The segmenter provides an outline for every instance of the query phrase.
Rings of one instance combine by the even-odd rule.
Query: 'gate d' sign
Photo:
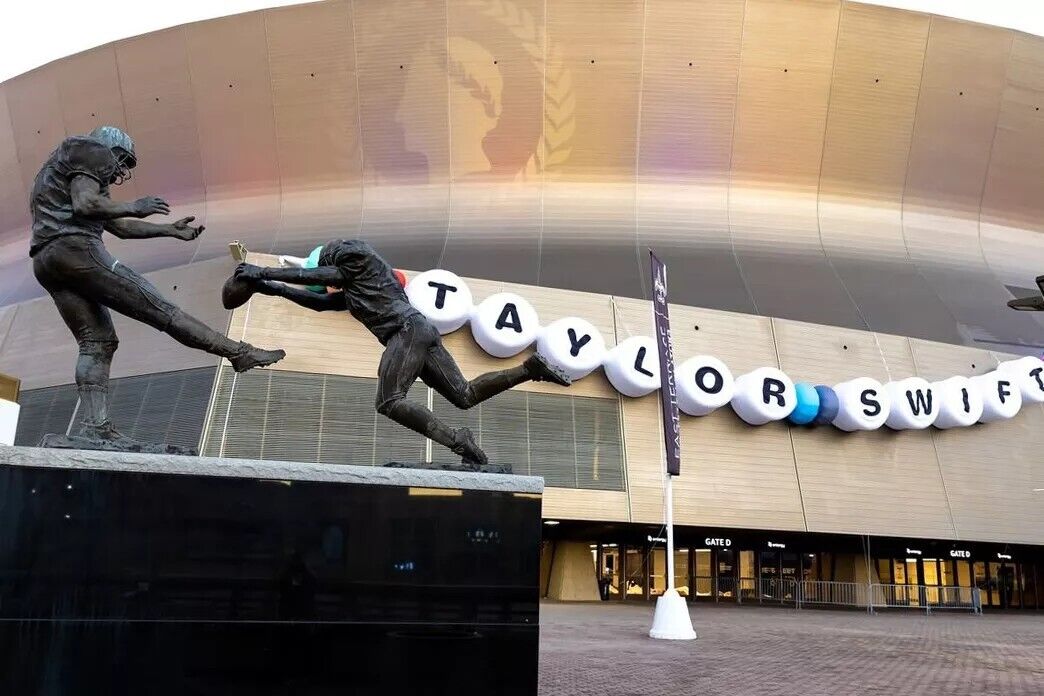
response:
[[[713,356],[701,355],[679,362],[677,378],[679,410],[691,416],[704,416],[728,404],[750,426],[785,420],[800,425],[830,424],[845,432],[875,430],[885,426],[894,430],[916,430],[934,426],[943,430],[1014,418],[1025,403],[1044,403],[1044,360],[1030,356],[1003,362],[991,373],[972,377],[956,376],[933,383],[916,376],[883,383],[868,377],[856,377],[832,386],[795,382],[779,368],[766,366],[734,377],[728,366]],[[584,318],[566,317],[543,326],[534,307],[522,296],[508,292],[493,294],[474,307],[469,287],[459,276],[441,269],[418,274],[405,288],[411,303],[445,335],[469,324],[474,341],[488,354],[501,359],[517,355],[531,346],[576,381],[601,367],[612,386],[624,396],[638,398],[659,389],[659,368],[654,338],[643,336],[630,337],[609,350],[599,330]]]

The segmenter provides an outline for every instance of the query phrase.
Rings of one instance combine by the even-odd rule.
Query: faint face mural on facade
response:
[[[572,114],[563,112],[562,103],[569,109],[572,84],[555,47],[547,44],[546,33],[529,11],[508,2],[491,3],[476,1],[467,6],[472,15],[458,33],[451,33],[445,44],[429,42],[411,59],[395,114],[395,121],[404,134],[403,147],[427,160],[430,180],[446,167],[454,180],[524,180],[565,159],[573,128]],[[430,112],[434,109],[445,109],[449,125],[448,132]],[[549,85],[545,91],[545,74]]]

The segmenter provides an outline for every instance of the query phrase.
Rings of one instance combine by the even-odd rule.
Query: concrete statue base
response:
[[[512,468],[511,464],[486,464],[480,465],[476,468],[466,464],[460,463],[430,462],[390,462],[383,465],[384,467],[393,468],[463,472],[472,472],[492,474],[512,474]]]
[[[191,456],[196,456],[199,452],[193,448],[184,448],[168,444],[139,442],[127,439],[119,441],[113,441],[97,440],[76,435],[45,434],[39,443],[39,447],[46,448],[116,452],[157,454]]]
[[[0,447],[0,579],[0,694],[150,694],[156,696],[252,694],[496,694],[533,696],[537,693],[541,478],[440,470],[310,464],[63,449]]]

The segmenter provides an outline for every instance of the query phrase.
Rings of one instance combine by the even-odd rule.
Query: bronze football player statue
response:
[[[75,375],[83,424],[77,436],[45,435],[41,446],[132,451],[186,452],[175,447],[140,443],[119,433],[108,418],[110,365],[118,343],[110,314],[111,309],[166,333],[182,344],[228,359],[237,372],[274,363],[286,356],[282,350],[265,350],[233,340],[212,329],[166,300],[148,280],[113,257],[103,244],[102,233],[107,231],[124,240],[169,237],[189,241],[201,235],[204,226],[193,226],[194,216],[168,224],[145,223],[141,218],[169,214],[169,204],[159,197],[145,197],[128,203],[111,200],[108,188],[128,180],[137,161],[131,137],[116,127],[95,128],[89,135],[66,138],[47,160],[36,177],[31,194],[32,232],[30,253],[36,278],[52,297],[61,316],[77,341],[79,352]]]
[[[411,305],[392,267],[362,240],[332,240],[312,253],[317,262],[310,268],[278,268],[241,264],[222,290],[225,308],[241,306],[255,293],[281,297],[314,311],[347,310],[386,347],[379,364],[376,408],[378,412],[461,455],[465,469],[487,468],[488,460],[468,428],[449,428],[428,408],[406,400],[407,392],[418,377],[456,407],[466,409],[526,381],[549,381],[567,387],[570,383],[569,377],[538,354],[532,355],[519,366],[481,375],[470,381],[465,378],[451,355],[444,346],[438,331],[426,317]],[[315,287],[323,292],[289,286],[284,283]],[[511,470],[502,464],[495,468]]]

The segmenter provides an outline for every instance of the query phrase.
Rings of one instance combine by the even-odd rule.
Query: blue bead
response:
[[[806,383],[796,383],[795,388],[797,405],[788,418],[791,423],[798,425],[806,425],[812,422],[818,413],[820,405],[820,399],[815,387]]]
[[[821,385],[816,385],[815,389],[819,397],[819,408],[818,413],[812,422],[817,425],[830,425],[837,416],[839,409],[839,403],[838,398],[834,390],[830,387]]]

